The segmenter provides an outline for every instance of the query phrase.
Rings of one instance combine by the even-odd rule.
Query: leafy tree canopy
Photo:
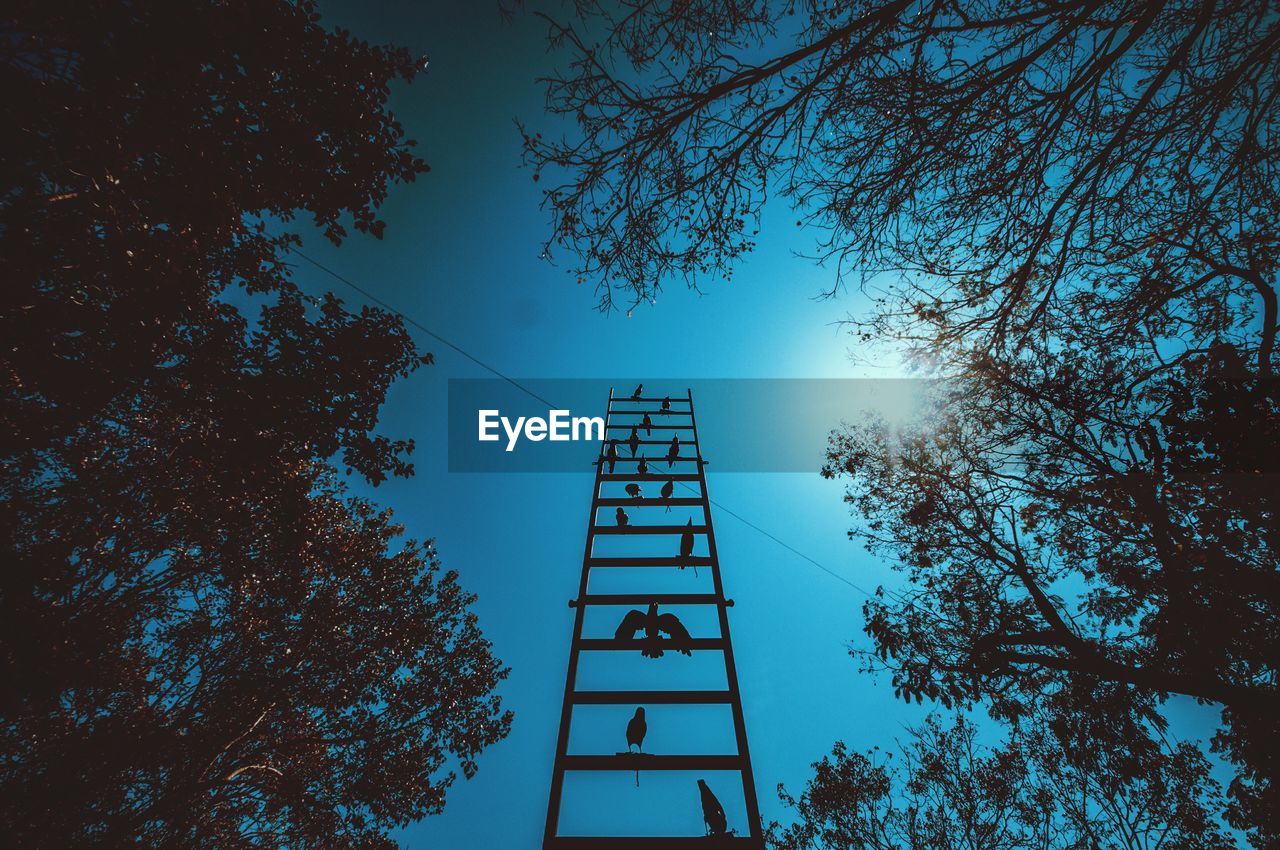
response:
[[[0,45],[6,136],[0,216],[5,453],[0,478],[9,561],[0,580],[0,657],[8,686],[0,703],[0,832],[26,848],[142,844],[161,847],[384,847],[391,828],[440,809],[456,773],[473,774],[479,751],[505,735],[510,721],[493,692],[506,671],[490,652],[455,574],[442,568],[430,543],[407,541],[388,513],[348,493],[338,465],[374,483],[411,472],[411,444],[376,432],[377,412],[391,383],[425,363],[396,316],[302,295],[290,279],[285,253],[297,238],[272,233],[263,222],[304,215],[338,243],[351,227],[378,237],[384,226],[375,213],[391,185],[426,171],[386,104],[392,82],[416,75],[414,56],[321,26],[313,2],[178,2],[8,3]]]
[[[773,824],[767,839],[774,850],[946,850],[959,847],[987,850],[1095,848],[1218,850],[1235,846],[1216,824],[1211,807],[1221,796],[1203,756],[1191,744],[1162,745],[1147,737],[1138,753],[1122,747],[1104,748],[1097,739],[1074,737],[1070,730],[1045,724],[1043,717],[1019,725],[1001,743],[985,744],[975,725],[961,714],[948,726],[932,714],[896,753],[877,749],[862,754],[838,743],[830,755],[814,765],[815,773],[798,800],[780,789],[781,796],[797,816],[792,825]]]
[[[566,72],[546,80],[549,109],[572,120],[576,132],[560,140],[525,131],[526,155],[539,178],[546,172],[545,204],[554,221],[547,248],[569,248],[579,275],[598,283],[602,306],[647,300],[671,277],[697,281],[725,274],[754,244],[759,213],[769,190],[778,193],[827,236],[825,256],[838,262],[836,271],[911,272],[886,301],[876,328],[928,342],[1021,342],[1086,299],[1095,306],[1096,334],[1121,333],[1142,320],[1227,328],[1263,313],[1258,368],[1269,374],[1277,318],[1274,279],[1278,238],[1276,100],[1280,93],[1280,18],[1265,4],[1242,2],[982,2],[961,6],[940,0],[841,3],[696,0],[679,4],[578,2],[578,23],[552,23],[551,39],[572,54]]]

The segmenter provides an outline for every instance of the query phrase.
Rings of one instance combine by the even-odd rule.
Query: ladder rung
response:
[[[570,697],[575,704],[601,705],[666,704],[729,704],[732,700],[731,692],[727,690],[679,691],[577,691]]]
[[[660,405],[664,400],[673,403],[679,402],[691,404],[691,399],[687,396],[649,397],[643,396],[639,397],[629,396],[615,396],[609,400],[609,404],[620,402],[646,402]]]
[[[602,535],[674,535],[689,532],[696,534],[705,534],[708,526],[702,525],[689,526],[683,525],[632,525],[622,526],[598,525],[592,527],[591,533]]]
[[[604,473],[600,475],[600,481],[663,481],[667,480],[680,481],[700,481],[700,475],[693,473],[655,473],[651,472],[646,474],[633,473],[629,474],[621,473]]]
[[[703,500],[699,498],[674,498],[670,499],[652,498],[639,498],[621,497],[619,498],[601,498],[596,501],[596,507],[628,506],[630,505],[643,506],[703,506]]]
[[[739,835],[723,835],[719,836],[662,836],[640,837],[604,836],[557,836],[544,841],[542,850],[716,850],[721,847],[733,850],[761,850],[764,846],[762,838]]]
[[[638,427],[648,427],[654,430],[695,430],[692,424],[681,425],[663,424],[654,424],[651,426],[639,426],[635,423],[628,423],[624,424],[606,424],[606,429],[622,429],[629,430]],[[669,440],[664,442],[670,443]]]
[[[707,556],[674,557],[635,557],[596,557],[588,559],[588,567],[678,567],[711,566],[713,561]]]
[[[647,409],[609,410],[610,415],[641,416],[648,413],[652,418],[657,416],[664,417],[673,416],[692,417],[692,410],[678,410],[672,409],[665,412],[656,408],[654,409]]]
[[[598,651],[639,651],[649,645],[648,641],[640,639],[593,638],[580,638],[576,649]],[[680,643],[682,647],[692,650],[716,650],[724,648],[725,642],[722,638],[691,638]],[[664,638],[658,646],[668,654],[677,653],[674,642]]]
[[[639,439],[636,445],[669,445],[671,440],[645,439]],[[689,446],[698,445],[695,439],[689,439],[681,438],[681,446]],[[625,447],[629,452],[629,439],[618,440],[620,449]],[[625,426],[628,427],[638,427],[636,426]]]
[[[615,463],[620,462],[627,462],[638,463],[642,460],[655,464],[668,461],[665,456],[640,456],[634,457],[621,455],[613,460]],[[700,460],[700,456],[678,456],[672,460],[676,462],[691,462]],[[603,463],[609,463],[608,458],[602,456],[598,459]]]
[[[563,760],[563,767],[568,770],[587,770],[596,771],[619,770],[739,770],[743,764],[739,755],[674,755],[640,754],[614,755],[566,755]]]
[[[587,594],[581,598],[581,604],[594,605],[646,605],[651,602],[661,605],[694,604],[718,604],[723,600],[715,594],[694,594],[664,593],[648,594],[628,593],[626,594]]]

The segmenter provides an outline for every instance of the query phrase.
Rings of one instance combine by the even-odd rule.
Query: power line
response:
[[[807,555],[739,514],[713,499],[708,498],[710,502],[723,512],[728,514],[829,575],[857,591],[870,598],[875,595],[850,580]]]
[[[296,248],[288,248],[290,252],[297,255],[318,269],[328,274],[388,311],[398,316],[407,323],[452,349],[486,370],[553,409],[555,405],[465,350],[451,341],[433,331],[424,325],[334,270],[307,255]]]
[[[399,317],[408,324],[447,346],[489,372],[551,408],[556,408],[554,404],[482,360],[473,355],[371,292],[334,270],[307,255],[297,248],[288,248],[289,251],[391,313]],[[842,575],[802,552],[716,500],[708,498],[711,504],[830,576],[869,598],[874,595]],[[681,482],[681,486],[693,493],[694,489]]]

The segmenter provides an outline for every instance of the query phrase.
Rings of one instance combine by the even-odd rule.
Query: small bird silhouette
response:
[[[615,514],[617,525],[623,527],[627,526],[629,523],[629,517],[622,507],[618,507]]]
[[[638,400],[642,397],[643,393],[643,385],[641,382],[635,389],[632,394],[631,398],[634,400]]]
[[[671,401],[669,396],[665,396],[661,403],[661,413],[665,414],[669,414],[671,410]]]
[[[648,466],[646,458],[641,457],[637,465],[637,475],[648,475]]]
[[[627,753],[630,753],[632,746],[639,749],[640,753],[644,753],[644,733],[649,731],[649,724],[644,722],[644,705],[640,705],[635,714],[627,724]],[[636,767],[636,787],[640,787],[640,768]]]
[[[630,497],[634,499],[638,499],[642,498],[641,487],[637,484],[631,483],[626,485],[625,490]]]
[[[649,414],[644,413],[640,427],[644,427],[647,435],[651,435],[651,431],[653,423]]]
[[[673,494],[674,482],[673,480],[668,480],[662,487],[660,491],[660,497],[665,500],[670,500]],[[666,512],[670,513],[671,507],[669,504],[666,508]]]
[[[650,603],[646,613],[636,609],[630,610],[623,618],[615,632],[615,640],[635,640],[637,633],[643,631],[645,635],[641,651],[642,657],[661,658],[664,654],[663,644],[668,644],[675,651],[685,655],[691,655],[689,644],[692,640],[687,630],[674,614],[667,613],[659,615],[657,603]],[[661,638],[662,631],[668,635],[669,639],[665,641]]]
[[[645,716],[645,708],[637,707],[635,714],[628,724],[626,730],[626,735],[628,746],[628,752],[631,752],[631,747],[636,746],[639,752],[643,753],[643,741],[647,732],[647,726]],[[636,787],[639,787],[639,767],[635,772],[635,779]]]
[[[704,820],[708,834],[714,836],[727,834],[727,820],[723,807],[703,779],[699,779],[697,783],[700,791]]]
[[[680,443],[678,435],[672,437],[672,439],[666,457],[669,468],[673,466],[674,460],[678,458],[680,449]]]
[[[613,474],[615,466],[619,456],[618,454],[617,441],[611,439],[608,443],[605,460],[608,464],[608,470],[609,474]]]
[[[685,563],[692,555],[694,547],[694,536],[692,519],[689,519],[684,532],[682,533],[680,541],[680,558],[682,562],[679,568],[684,569]],[[697,575],[697,567],[694,566],[695,576]]]
[[[636,427],[632,427],[628,441],[630,452],[632,457],[636,456],[640,441]]]
[[[649,730],[649,726],[644,721],[644,706],[640,706],[636,711],[635,715],[627,725],[627,750],[635,747],[644,753],[644,736]]]

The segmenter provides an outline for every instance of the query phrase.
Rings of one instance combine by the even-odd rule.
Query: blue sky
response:
[[[591,289],[539,257],[546,224],[529,171],[518,168],[520,144],[513,118],[538,126],[544,101],[534,77],[552,67],[540,26],[526,15],[504,24],[494,3],[379,3],[323,2],[325,18],[370,40],[395,42],[430,56],[430,72],[396,94],[394,108],[433,171],[393,193],[382,213],[389,225],[383,242],[356,235],[336,251],[314,236],[306,238],[306,251],[489,364],[516,378],[610,378],[628,391],[641,378],[654,391],[682,393],[687,380],[714,378],[891,378],[902,374],[892,363],[855,365],[849,358],[850,339],[835,323],[866,305],[858,292],[827,301],[814,297],[830,287],[831,273],[791,254],[807,247],[786,208],[777,210],[764,222],[758,250],[727,285],[712,286],[701,296],[676,285],[632,317],[598,314]],[[394,510],[414,537],[434,537],[443,559],[475,594],[484,631],[512,672],[502,694],[517,716],[511,736],[482,755],[479,776],[452,789],[445,814],[411,826],[399,836],[405,846],[456,849],[483,847],[539,847],[573,618],[566,602],[577,590],[592,473],[450,474],[447,469],[446,400],[448,378],[487,377],[479,367],[431,339],[420,340],[437,362],[396,386],[382,416],[382,432],[417,439],[416,477],[386,484],[369,494]],[[758,793],[765,820],[784,816],[774,790],[779,781],[798,791],[815,761],[839,738],[854,748],[887,747],[924,713],[895,700],[887,681],[861,673],[846,651],[851,640],[861,644],[861,594],[727,515],[713,515],[727,594],[737,600],[730,617]],[[894,580],[893,573],[846,538],[851,523],[837,483],[821,480],[816,465],[806,474],[709,473],[711,496],[864,589]],[[668,789],[657,778],[596,774],[592,786],[567,789],[579,801],[564,823],[585,831],[635,821],[652,830],[655,811],[676,831],[701,829],[694,776]],[[715,741],[717,718],[684,716],[650,729],[654,745],[678,746],[697,731]],[[574,735],[614,735],[601,751],[621,750],[627,714],[585,719]],[[305,264],[296,279],[310,293],[332,290],[355,305],[361,298]],[[734,433],[702,433],[708,458]],[[733,793],[722,793],[734,826]],[[734,783],[707,777],[717,791]],[[598,675],[631,675],[620,667]],[[679,675],[703,673],[690,664]]]

